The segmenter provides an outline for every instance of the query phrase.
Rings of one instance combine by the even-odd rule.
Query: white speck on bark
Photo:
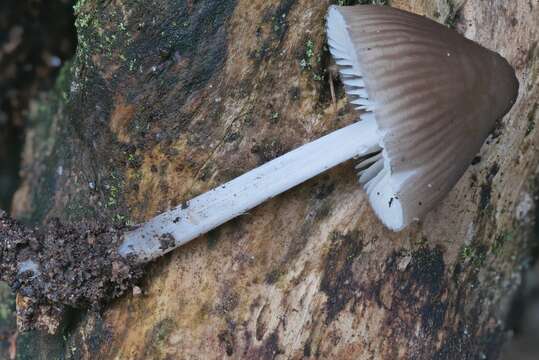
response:
[[[525,223],[529,223],[531,220],[530,215],[529,217],[531,211],[534,207],[534,203],[533,198],[526,192],[521,195],[521,198],[516,207],[515,212],[516,212],[515,216],[517,220],[522,221]]]

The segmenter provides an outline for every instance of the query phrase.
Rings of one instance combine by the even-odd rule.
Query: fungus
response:
[[[336,62],[349,100],[360,113],[360,121],[306,144],[190,201],[187,209],[178,207],[160,215],[127,234],[118,252],[124,256],[135,256],[142,262],[149,261],[189,241],[271,198],[340,163],[358,156],[365,159],[358,165],[359,181],[367,192],[369,200],[376,214],[390,230],[399,231],[416,219],[421,218],[447,194],[468,167],[498,120],[512,107],[518,91],[518,82],[510,65],[499,55],[461,36],[452,30],[424,17],[388,7],[360,5],[351,7],[330,6],[327,18],[327,34],[330,51]],[[164,233],[176,239],[174,246],[163,248],[159,239]]]
[[[384,224],[394,231],[401,230],[415,219],[420,219],[448,193],[471,163],[498,120],[512,107],[518,92],[518,82],[510,65],[499,55],[461,36],[454,31],[424,17],[389,7],[365,6],[348,7],[330,6],[327,19],[327,35],[331,53],[340,69],[340,74],[350,101],[359,110],[362,122],[376,122],[377,133],[365,133],[364,136],[376,136],[380,152],[358,164],[359,181],[366,191],[373,209]]]

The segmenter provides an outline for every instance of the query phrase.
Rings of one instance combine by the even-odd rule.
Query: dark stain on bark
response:
[[[227,356],[231,356],[234,355],[236,339],[235,338],[236,325],[235,322],[229,320],[227,323],[227,328],[219,333],[218,338],[220,343],[223,347],[225,351]]]
[[[220,238],[220,231],[221,233],[220,227],[217,228],[212,230],[207,233],[207,246],[210,250],[214,248],[217,244]]]
[[[422,331],[430,336],[436,333],[443,324],[445,312],[448,306],[441,300],[445,289],[445,266],[443,258],[443,251],[439,246],[432,249],[424,247],[417,250],[411,254],[412,259],[407,268],[403,271],[398,270],[397,265],[397,260],[401,256],[396,253],[388,259],[388,264],[386,273],[393,274],[393,279],[397,292],[394,296],[394,307],[390,311],[396,315],[396,308],[419,315]]]
[[[484,306],[482,302],[492,296],[488,288],[477,291],[472,287],[478,275],[477,267],[470,263],[465,265],[458,263],[451,273],[446,274],[447,270],[443,258],[443,247],[437,246],[433,248],[423,247],[411,253],[411,261],[405,269],[399,269],[398,264],[404,253],[395,252],[387,259],[384,273],[380,281],[384,286],[393,289],[390,306],[385,306],[379,290],[377,302],[386,309],[387,313],[384,322],[388,332],[387,336],[394,338],[401,337],[406,339],[410,342],[420,344],[418,348],[409,347],[408,358],[446,360],[454,359],[457,353],[459,358],[466,359],[497,358],[501,344],[504,338],[503,329],[499,326],[485,326],[485,318],[495,318],[495,314],[483,314]],[[396,358],[398,354],[398,346],[390,346],[385,350],[388,357]],[[450,296],[446,299],[448,293],[456,292],[456,296]],[[419,322],[421,332],[417,333],[416,326]]]
[[[94,315],[94,324],[93,331],[86,338],[74,337],[69,338],[65,345],[66,353],[66,359],[82,359],[89,355],[98,353],[109,346],[113,339],[113,335],[99,315]],[[75,318],[71,326],[66,328],[65,333],[71,332],[85,314],[80,312],[74,316]]]
[[[275,284],[280,278],[282,276],[285,274],[285,269],[281,268],[282,267],[278,267],[273,269],[268,273],[266,274],[265,278],[265,282],[270,285]]]
[[[331,323],[346,306],[356,295],[359,287],[355,279],[352,267],[354,262],[361,252],[363,247],[363,235],[358,232],[354,232],[347,234],[336,232],[331,233],[331,248],[325,262],[325,267],[320,286],[321,290],[327,295],[326,308],[326,324]]]
[[[261,165],[279,156],[283,155],[286,151],[283,145],[279,139],[275,138],[273,139],[263,139],[260,143],[256,144],[251,148],[251,152],[256,155],[259,159],[259,164]]]
[[[492,183],[494,178],[497,174],[499,170],[499,165],[495,162],[489,170],[484,183],[481,186],[480,193],[480,197],[479,208],[484,211],[490,204],[492,189]]]
[[[331,182],[329,182],[325,181],[319,185],[315,190],[315,195],[316,199],[321,200],[325,199],[326,198],[335,191],[335,184]],[[329,179],[326,176],[325,180]]]
[[[249,359],[273,360],[279,355],[284,353],[284,351],[279,344],[279,338],[277,328],[275,331],[271,333],[263,343],[257,350],[255,353],[253,353]]]
[[[210,80],[219,74],[227,57],[227,39],[226,24],[236,5],[236,0],[229,0],[217,2],[208,0],[192,3],[188,1],[170,1],[165,7],[159,6],[155,7],[139,6],[135,7],[131,23],[145,22],[147,27],[138,31],[138,37],[126,50],[129,58],[140,59],[142,68],[148,72],[148,78],[139,75],[136,79],[130,79],[128,74],[124,74],[126,85],[134,80],[137,84],[133,90],[125,89],[133,103],[137,104],[136,116],[130,127],[135,143],[142,148],[162,143],[166,146],[167,140],[175,140],[189,125],[198,108],[182,109],[184,105],[195,98],[209,96],[203,92]],[[222,105],[214,101],[204,101],[211,108],[204,110],[210,113],[210,118],[219,119]],[[152,18],[160,18],[159,24],[151,23]],[[206,139],[203,133],[200,138]]]
[[[163,355],[162,350],[163,346],[166,342],[171,333],[178,327],[173,320],[169,318],[165,318],[156,324],[153,328],[149,330],[147,334],[144,342],[146,345],[145,351],[140,354],[140,359],[159,358]]]
[[[448,333],[444,337],[445,341],[442,343],[442,347],[431,355],[423,357],[424,359],[443,360],[454,360],[457,353],[459,359],[467,360],[486,359],[498,359],[500,352],[500,345],[505,339],[505,333],[500,329],[477,335],[471,334],[466,336],[461,332],[456,331]]]
[[[75,202],[88,204],[94,195],[88,191],[87,183],[95,182],[95,190],[102,205],[94,204],[101,211],[94,211],[93,216],[103,215],[103,220],[117,217],[123,220],[130,211],[124,204],[124,192],[138,192],[140,177],[132,177],[127,184],[122,176],[125,169],[141,167],[140,155],[156,147],[169,158],[177,155],[170,147],[183,133],[191,133],[190,142],[204,142],[214,127],[191,123],[195,114],[204,111],[210,121],[218,121],[223,111],[221,104],[213,100],[206,89],[209,81],[219,75],[227,53],[227,21],[234,10],[237,1],[192,1],[170,0],[149,5],[130,4],[127,18],[121,6],[109,3],[84,3],[78,13],[79,49],[73,67],[74,81],[66,92],[69,96],[67,116],[63,116],[62,121],[73,126],[63,139],[72,139],[74,133],[79,143],[73,142],[68,153],[79,154],[67,171],[86,182],[77,184],[77,191],[65,190],[78,196]],[[120,142],[110,129],[111,114],[121,104],[133,108],[131,116],[120,127],[129,137],[128,144]],[[169,184],[159,179],[160,189],[165,193]],[[46,195],[50,199],[55,190],[51,188]],[[203,110],[199,109],[202,103],[209,105]],[[111,199],[111,187],[115,198]]]
[[[411,268],[411,280],[416,284],[424,288],[424,291],[429,294],[429,298],[427,302],[421,306],[420,310],[423,332],[430,334],[437,332],[444,323],[444,317],[447,305],[441,298],[443,293],[445,266],[441,248],[437,247],[432,250],[422,249],[415,252],[412,257]],[[408,290],[413,291],[413,286],[407,287],[403,294]]]
[[[234,10],[236,1],[199,1],[194,4],[189,1],[171,0],[166,2],[147,6],[131,5],[127,20],[121,7],[108,3],[84,3],[78,11],[79,49],[71,70],[66,72],[67,76],[54,103],[67,102],[67,107],[46,114],[49,122],[54,115],[59,119],[57,141],[53,150],[38,158],[36,164],[46,169],[39,172],[33,192],[34,203],[41,204],[28,215],[33,221],[39,221],[47,215],[52,205],[50,201],[57,193],[76,194],[64,202],[70,211],[55,215],[77,219],[75,209],[82,203],[85,209],[78,217],[99,217],[104,221],[118,215],[122,219],[129,211],[123,204],[123,190],[138,189],[135,179],[124,185],[123,170],[140,164],[139,151],[144,152],[158,145],[166,152],[181,133],[185,132],[195,113],[199,111],[198,106],[182,111],[183,106],[194,98],[208,95],[202,93],[209,81],[219,73],[226,58],[227,48],[226,22]],[[110,129],[110,119],[115,106],[115,97],[122,97],[128,106],[134,106],[133,116],[126,124],[131,144],[125,144],[118,141]],[[209,117],[217,120],[222,113],[222,105],[207,100]],[[207,139],[208,125],[205,130],[195,126],[190,131],[196,134],[192,139]],[[71,178],[55,174],[60,166]],[[168,185],[162,181],[163,190]]]
[[[443,249],[439,246],[432,248],[422,247],[408,255],[412,257],[405,269],[399,268],[399,263],[405,254],[401,252],[394,252],[386,261],[384,273],[380,278],[378,286],[372,286],[377,292],[374,299],[380,306],[386,308],[385,326],[390,337],[400,337],[419,342],[426,337],[431,338],[435,337],[443,327],[448,305],[444,298],[447,286],[447,282],[445,278],[445,265],[443,257]],[[396,344],[392,344],[385,350],[388,356],[397,358],[398,348]],[[394,289],[387,297],[382,298],[382,288]],[[421,331],[417,335],[416,326],[419,321]],[[407,354],[416,358],[418,354]],[[390,296],[390,303],[387,302]]]
[[[113,336],[110,330],[108,329],[103,320],[100,316],[96,316],[96,325],[94,326],[94,330],[87,339],[88,349],[90,354],[94,354],[98,353],[103,346],[107,346],[113,340]],[[78,342],[76,347],[84,348],[85,342],[81,338],[77,338]]]
[[[219,295],[219,302],[216,304],[215,309],[216,313],[223,317],[228,318],[229,314],[237,308],[238,304],[239,295],[233,290],[233,284],[229,283],[230,282],[225,282],[220,290]]]
[[[282,43],[287,33],[289,26],[288,19],[288,15],[290,11],[295,4],[297,0],[284,0],[278,5],[267,10],[263,16],[262,21],[256,34],[256,35],[260,40],[260,44],[257,49],[250,53],[250,58],[254,60],[254,61],[257,66],[273,57],[280,52]],[[262,37],[262,29],[267,27],[267,35]]]
[[[438,348],[432,354],[432,359],[443,360],[454,359],[456,353],[463,359],[475,359],[479,358],[492,359],[497,359],[502,345],[506,337],[503,327],[498,323],[494,321],[498,316],[496,307],[488,309],[486,314],[484,301],[495,302],[497,297],[495,289],[499,289],[499,285],[485,286],[501,275],[496,269],[490,267],[491,265],[485,262],[487,251],[485,246],[472,244],[475,254],[464,261],[459,261],[456,265],[448,285],[451,293],[456,293],[450,298],[454,299],[448,304],[445,318],[444,333]],[[482,278],[481,282],[484,286],[478,286],[480,273]]]

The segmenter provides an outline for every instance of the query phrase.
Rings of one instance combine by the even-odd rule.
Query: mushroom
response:
[[[160,215],[127,234],[120,248],[120,255],[134,255],[144,262],[155,258],[242,214],[263,202],[346,160],[360,156],[366,159],[357,165],[359,179],[377,216],[391,230],[398,231],[420,218],[441,201],[462,175],[499,119],[510,109],[518,93],[518,82],[510,65],[499,55],[461,36],[452,30],[426,18],[390,7],[359,5],[350,7],[330,6],[327,18],[327,34],[330,51],[336,62],[350,102],[360,111],[360,121],[306,144],[188,202],[186,206],[180,206]]]
[[[500,118],[510,109],[517,95],[518,83],[513,70],[503,57],[461,36],[452,30],[424,17],[385,6],[358,5],[348,7],[330,6],[327,18],[327,34],[330,51],[336,62],[349,100],[360,112],[359,121],[304,145],[156,217],[125,235],[119,253],[145,262],[154,259],[199,236],[277,195],[347,160],[357,157],[365,158],[358,166],[359,181],[366,191],[373,209],[383,224],[393,231],[399,231],[437,205],[461,177]]]
[[[459,35],[454,31],[424,17],[393,8],[369,5],[351,6],[352,7],[330,6],[327,19],[327,35],[331,53],[339,67],[342,80],[351,103],[363,112],[359,117],[364,121],[376,122],[380,153],[359,166],[359,178],[368,195],[371,205],[382,222],[389,228],[396,231],[403,229],[415,219],[420,219],[441,200],[457,182],[471,162],[496,123],[512,107],[518,92],[518,83],[513,70],[504,58]]]

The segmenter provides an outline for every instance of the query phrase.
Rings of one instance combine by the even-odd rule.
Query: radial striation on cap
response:
[[[512,107],[518,93],[518,82],[510,65],[499,55],[463,37],[454,31],[427,18],[386,6],[357,5],[348,7],[330,6],[327,18],[327,34],[330,51],[336,62],[349,100],[360,113],[361,120],[375,120],[378,127],[379,143],[381,151],[359,165],[359,176],[375,212],[386,226],[396,231],[405,227],[414,220],[419,219],[440,202],[463,174],[500,118]]]

